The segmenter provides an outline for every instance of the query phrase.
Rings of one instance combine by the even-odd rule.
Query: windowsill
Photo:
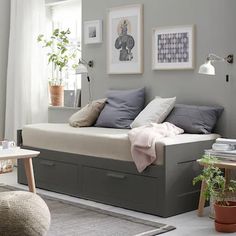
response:
[[[48,122],[51,123],[68,123],[68,120],[71,116],[72,115],[80,110],[80,108],[78,107],[71,107],[53,106],[49,106],[48,109]]]
[[[78,110],[81,108],[79,107],[71,107],[57,106],[53,106],[49,105],[48,108],[50,110]]]

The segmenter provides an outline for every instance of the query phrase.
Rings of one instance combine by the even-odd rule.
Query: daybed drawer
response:
[[[53,191],[75,195],[77,192],[78,179],[77,175],[78,171],[77,165],[75,165],[67,163],[54,161],[40,158],[34,158],[33,161],[34,170],[36,185],[37,187],[50,190]]]
[[[116,205],[116,204],[123,207],[134,208],[149,212],[157,207],[158,193],[158,184],[156,178],[148,177],[140,175],[136,175],[96,168],[83,166],[82,171],[82,189],[83,195],[87,198]]]

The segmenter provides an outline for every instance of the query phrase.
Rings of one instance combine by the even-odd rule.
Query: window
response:
[[[68,0],[66,1],[56,1],[53,3],[47,4],[47,21],[48,19],[47,29],[48,35],[51,35],[52,31],[57,28],[61,30],[66,30],[69,28],[71,32],[70,36],[70,40],[72,41],[74,45],[78,45],[81,52],[81,26],[82,22],[81,5],[81,0]],[[74,96],[74,100],[80,93],[81,85],[81,75],[75,75],[75,71],[71,69],[72,70],[68,70],[68,75],[66,76],[65,85],[64,87],[65,91],[64,96]],[[80,99],[77,98],[75,102],[74,106],[79,106]],[[63,104],[66,106],[70,106],[69,104]],[[79,53],[79,57],[81,57],[81,53]],[[48,69],[52,71],[52,67]],[[77,90],[77,96],[75,95]],[[64,102],[66,103],[66,97]],[[65,90],[69,90],[68,92]]]

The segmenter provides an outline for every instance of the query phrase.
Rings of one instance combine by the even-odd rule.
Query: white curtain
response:
[[[44,52],[38,44],[37,39],[37,35],[44,33],[45,23],[45,4],[44,0],[11,0],[11,19],[10,28],[9,47],[8,62],[7,83],[6,106],[5,129],[5,138],[11,140],[16,140],[16,133],[17,129],[21,129],[26,124],[47,122],[48,118],[48,93],[45,60]]]

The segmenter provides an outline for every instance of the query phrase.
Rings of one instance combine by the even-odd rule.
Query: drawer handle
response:
[[[40,164],[47,166],[55,166],[55,163],[51,161],[42,160],[41,159]]]
[[[127,177],[125,175],[116,173],[110,173],[112,172],[108,173],[107,172],[107,176],[113,178],[120,179],[124,179]]]

